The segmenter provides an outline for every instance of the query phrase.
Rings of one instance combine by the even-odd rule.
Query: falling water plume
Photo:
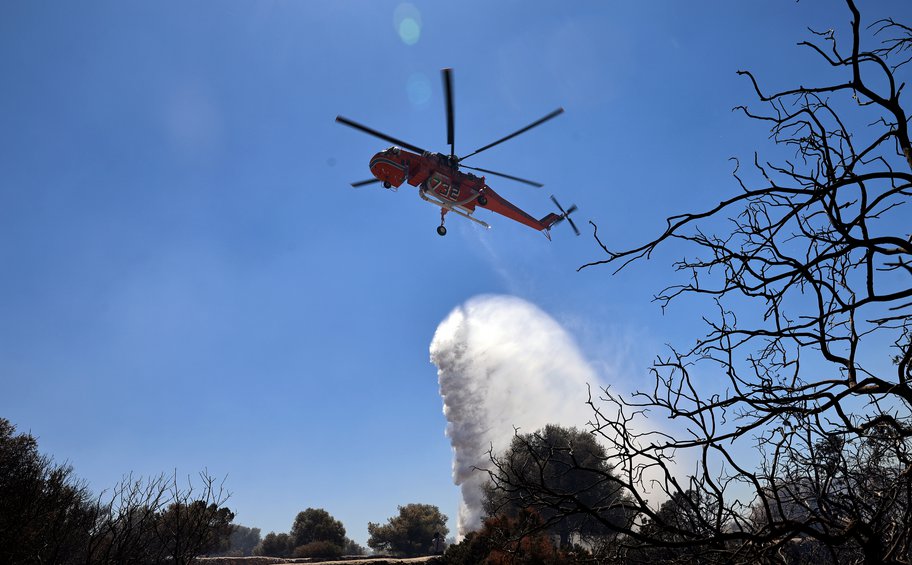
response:
[[[585,360],[571,337],[555,320],[534,305],[515,297],[490,295],[473,298],[452,311],[438,327],[430,346],[431,360],[438,368],[439,383],[447,424],[447,432],[454,452],[453,477],[462,494],[457,523],[460,537],[480,527],[483,516],[482,504],[483,486],[488,476],[480,470],[489,466],[488,451],[500,452],[508,446],[517,428],[524,433],[533,432],[549,424],[584,427],[590,415],[585,403],[588,397],[587,384],[598,385],[595,372]]]

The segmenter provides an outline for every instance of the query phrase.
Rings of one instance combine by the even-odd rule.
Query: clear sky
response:
[[[367,521],[386,521],[402,503],[432,503],[454,519],[460,493],[451,480],[452,455],[429,346],[437,325],[456,307],[479,294],[512,294],[553,316],[576,341],[601,381],[629,391],[644,381],[645,367],[666,342],[683,342],[700,326],[686,305],[663,316],[649,299],[669,276],[673,247],[652,262],[613,278],[605,267],[576,272],[578,265],[601,257],[587,220],[597,222],[602,239],[618,246],[633,245],[663,228],[666,214],[708,206],[736,189],[728,158],[770,148],[764,127],[730,111],[734,105],[756,102],[750,84],[735,71],[749,68],[771,88],[807,85],[829,73],[811,53],[794,45],[809,37],[806,27],[844,29],[850,14],[838,0],[745,0],[622,2],[303,0],[80,1],[8,0],[0,3],[0,415],[39,437],[41,450],[70,465],[97,491],[111,487],[126,473],[191,475],[203,469],[226,479],[238,524],[287,532],[297,511],[321,506],[343,522],[350,537],[364,544]],[[551,242],[528,228],[479,210],[491,231],[451,216],[444,239],[435,234],[440,214],[406,186],[397,192],[348,186],[369,176],[368,159],[389,144],[333,122],[338,113],[420,146],[445,151],[446,137],[440,70],[454,68],[457,155],[467,153],[563,106],[565,115],[474,158],[470,164],[540,181],[544,190],[489,177],[490,185],[538,218],[553,210],[548,195],[578,206],[582,238],[559,225]],[[867,23],[886,14],[910,22],[912,2],[861,0]]]

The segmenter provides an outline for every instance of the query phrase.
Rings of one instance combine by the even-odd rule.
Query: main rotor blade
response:
[[[337,116],[336,121],[343,124],[389,142],[406,149],[419,153],[423,153],[427,152],[423,149],[392,137],[341,116]]]
[[[444,86],[445,105],[446,111],[447,133],[447,142],[451,147],[451,157],[455,157],[454,128],[454,108],[452,92],[452,68],[443,68],[442,75]]]
[[[356,188],[375,183],[377,183],[381,182],[380,179],[374,178],[366,180],[351,183],[351,186]]]
[[[483,172],[491,174],[516,181],[540,188],[544,186],[543,184],[533,181],[489,170],[481,168],[460,165],[461,168],[464,168]]]
[[[544,117],[521,129],[511,134],[485,146],[465,156],[460,158],[460,161],[486,150],[540,125],[564,112],[563,108],[558,108],[558,109],[550,113]]]

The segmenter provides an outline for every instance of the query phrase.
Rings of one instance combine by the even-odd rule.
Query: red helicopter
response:
[[[462,157],[456,157],[454,139],[454,115],[452,91],[452,69],[446,68],[442,70],[446,108],[447,142],[450,146],[450,155],[431,152],[392,137],[338,115],[336,121],[394,144],[395,145],[374,155],[368,165],[375,178],[353,183],[353,188],[379,182],[387,189],[397,188],[404,182],[417,187],[420,198],[441,208],[441,221],[436,232],[442,236],[448,233],[444,224],[446,213],[452,212],[490,229],[489,224],[472,216],[477,206],[490,210],[542,232],[550,241],[550,229],[565,218],[578,236],[580,232],[568,215],[577,209],[575,205],[564,211],[553,195],[551,198],[562,214],[551,213],[540,219],[536,219],[501,196],[486,184],[485,177],[459,171],[460,167],[502,177],[541,188],[540,183],[493,171],[460,164],[466,159],[523,133],[563,113],[563,109],[559,108],[529,125]]]

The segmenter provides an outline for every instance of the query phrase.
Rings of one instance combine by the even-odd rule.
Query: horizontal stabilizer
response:
[[[538,221],[544,226],[544,229],[549,229],[563,217],[555,213],[550,213]]]

